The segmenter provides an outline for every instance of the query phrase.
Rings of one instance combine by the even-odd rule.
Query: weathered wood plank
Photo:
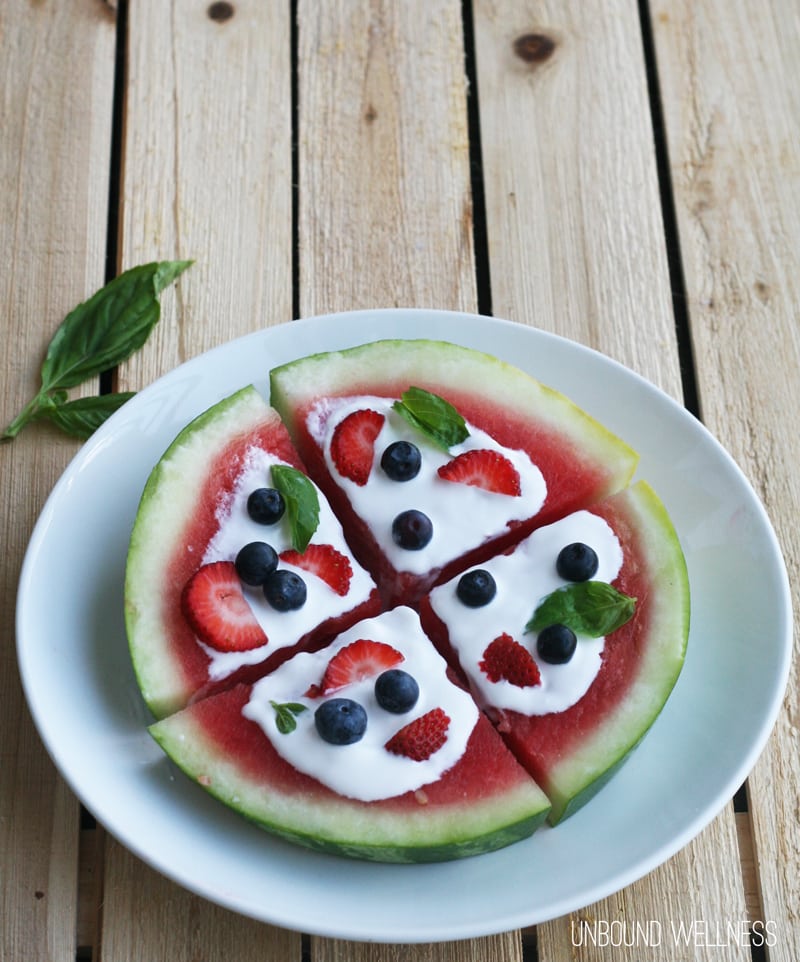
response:
[[[234,5],[230,19],[213,19],[212,6],[176,0],[165,9],[163,2],[130,4],[120,240],[122,267],[160,258],[195,258],[195,265],[180,278],[174,305],[164,310],[159,327],[143,351],[120,371],[120,386],[138,388],[192,356],[239,335],[292,317],[291,57],[289,5],[245,0]]]
[[[411,306],[474,310],[476,305],[472,239],[472,212],[460,4],[451,0],[397,3],[342,0],[320,3],[301,0],[298,6],[299,54],[299,232],[301,313],[306,316],[336,310],[374,307]]]
[[[310,956],[313,962],[337,962],[346,958],[350,962],[522,962],[520,933],[510,932],[503,935],[452,942],[404,945],[355,944],[349,942],[312,938]],[[413,920],[409,920],[409,925],[413,925]]]
[[[734,456],[762,498],[780,539],[793,587],[800,583],[800,537],[796,521],[800,492],[796,467],[800,450],[794,414],[800,405],[800,339],[797,319],[800,308],[800,284],[796,267],[800,238],[800,168],[799,161],[800,97],[794,78],[800,57],[800,27],[796,10],[778,0],[759,4],[751,0],[654,3],[652,14],[702,414],[705,422]],[[787,699],[768,747],[748,780],[749,814],[764,917],[774,923],[777,938],[769,950],[770,962],[785,962],[800,957],[800,823],[797,816],[797,786],[800,781],[798,742],[798,662],[795,657]]]
[[[0,249],[4,250],[5,268],[0,276],[0,323],[7,356],[0,390],[3,428],[36,392],[38,371],[49,339],[66,312],[102,285],[104,274],[114,58],[114,19],[105,6],[58,2],[42,5],[9,0],[0,13],[0,128],[5,147],[0,153]],[[2,448],[2,538],[0,684],[0,892],[0,958],[74,962],[78,861],[78,805],[47,757],[25,707],[17,673],[14,645],[15,592],[25,546],[45,497],[79,445],[38,424]]]
[[[130,5],[120,241],[122,266],[163,258],[196,258],[196,263],[178,282],[175,297],[166,297],[161,321],[145,348],[119,371],[120,388],[138,389],[188,358],[239,335],[292,317],[291,57],[289,5],[242,0],[234,5],[199,4],[178,0],[168,5],[153,0]],[[300,957],[300,936],[271,926],[260,925],[209,904],[157,875],[109,838],[106,848],[102,938],[102,962],[146,959],[178,961],[197,958],[290,959]]]
[[[608,0],[602,4],[519,2],[509,0],[475,0],[475,34],[493,313],[587,343],[628,365],[677,397],[680,385],[644,63],[636,4],[630,0]]]
[[[503,0],[476,0],[475,31],[493,312],[564,335],[612,355],[680,399],[681,387],[641,37],[637,6],[628,0],[611,0],[603,5],[530,3],[524,6]],[[733,814],[730,808],[691,845],[641,882],[576,914],[538,927],[538,949],[541,962],[607,959],[608,947],[573,943],[573,927],[583,919],[645,925],[655,921],[669,934],[671,923],[746,918]],[[677,945],[671,937],[649,946],[639,934],[635,945],[614,948],[615,960],[674,960]],[[717,949],[707,944],[691,948],[695,959],[711,958]],[[730,957],[745,961],[749,951],[735,944]]]

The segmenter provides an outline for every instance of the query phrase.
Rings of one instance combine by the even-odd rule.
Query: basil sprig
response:
[[[402,394],[400,401],[395,401],[393,408],[409,423],[446,451],[454,445],[462,442],[468,437],[469,433],[464,420],[453,405],[441,397],[421,388],[412,386]]]
[[[1,437],[4,442],[13,439],[25,425],[35,419],[46,418],[68,433],[85,440],[111,414],[133,395],[130,391],[68,401],[67,391],[117,366],[142,347],[160,316],[159,294],[190,265],[193,261],[165,261],[146,264],[125,271],[68,314],[57,329],[48,347],[40,372],[41,385],[37,394],[7,427]]]
[[[319,501],[316,489],[308,477],[298,470],[287,465],[274,465],[271,470],[272,483],[284,498],[287,518],[289,522],[294,550],[303,554],[319,524]]]
[[[279,703],[272,700],[270,702],[276,714],[276,726],[280,734],[289,734],[295,730],[297,725],[296,718],[297,715],[307,710],[307,706],[300,703],[291,702]]]
[[[526,632],[537,632],[552,624],[563,624],[578,634],[591,637],[601,637],[611,633],[626,623],[634,614],[636,599],[623,594],[608,583],[597,581],[588,581],[568,584],[553,591],[541,601],[527,625]]]

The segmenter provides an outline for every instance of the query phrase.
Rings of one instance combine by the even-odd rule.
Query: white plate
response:
[[[696,835],[730,799],[756,760],[774,723],[788,677],[791,616],[786,574],[774,534],[760,502],[730,457],[690,414],[650,384],[604,356],[566,340],[509,322],[445,312],[391,310],[342,314],[280,325],[228,343],[179,367],[132,399],[86,443],[55,487],[32,536],[19,586],[17,630],[19,664],[28,701],[42,739],[67,782],[101,823],[140,858],[190,890],[245,915],[308,933],[393,943],[450,940],[504,931],[561,916],[617,891],[663,862]],[[130,666],[123,622],[123,577],[128,538],[147,474],[175,435],[193,416],[248,382],[266,393],[269,368],[299,356],[391,336],[445,338],[498,355],[567,394],[641,452],[639,475],[656,487],[674,521],[686,552],[694,605],[686,664],[673,695],[641,747],[606,788],[570,820],[501,851],[458,862],[419,866],[392,866],[337,859],[288,845],[252,826],[177,772],[145,730],[149,721]]]

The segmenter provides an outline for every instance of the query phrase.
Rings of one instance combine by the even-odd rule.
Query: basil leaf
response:
[[[88,439],[101,424],[123,404],[133,396],[135,392],[119,392],[98,396],[92,396],[55,404],[42,409],[36,416],[51,421],[66,433],[83,440]]]
[[[562,624],[572,629],[575,633],[595,637],[607,635],[623,625],[633,616],[636,599],[623,594],[609,584],[597,580],[578,583],[570,583],[553,591],[541,601],[527,625],[526,632],[537,632],[552,624]]]
[[[304,552],[319,524],[319,501],[316,489],[310,480],[300,471],[287,465],[274,465],[271,470],[272,482],[274,486],[283,496],[286,506],[286,513],[290,526],[293,548],[300,553]]]
[[[290,703],[277,703],[271,700],[270,703],[276,713],[276,726],[280,734],[289,734],[295,730],[297,725],[295,716],[307,710],[307,706],[300,703],[288,702]]]
[[[77,401],[67,407],[65,391],[112,368],[126,359],[143,345],[160,315],[158,295],[190,265],[193,261],[163,261],[140,266],[124,272],[67,315],[52,338],[41,368],[41,385],[39,391],[7,426],[0,438],[0,442],[11,441],[31,420],[48,418],[68,432],[84,439],[114,410],[131,396],[125,393],[119,401],[108,400],[115,395]]]
[[[125,271],[67,315],[51,341],[41,369],[42,391],[74,387],[121,363],[142,347],[160,316],[159,293],[193,262],[189,261],[150,263]]]
[[[424,389],[412,386],[402,394],[401,400],[394,403],[393,407],[403,418],[445,450],[465,440],[469,434],[464,419],[448,401]]]

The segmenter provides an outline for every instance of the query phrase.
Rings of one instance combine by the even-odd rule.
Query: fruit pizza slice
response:
[[[324,650],[298,653],[253,685],[242,685],[206,698],[153,725],[151,733],[177,765],[218,799],[274,833],[309,847],[353,857],[392,862],[439,861],[491,851],[530,835],[546,817],[550,803],[514,758],[466,690],[453,682],[445,662],[422,632],[416,612],[402,606],[352,626]]]
[[[161,717],[212,691],[263,675],[299,648],[322,644],[348,625],[379,610],[379,598],[373,580],[351,555],[338,521],[320,491],[310,481],[276,412],[268,407],[254,387],[247,387],[215,405],[182,430],[154,469],[143,492],[130,542],[125,579],[125,618],[132,659],[143,697],[156,717]]]
[[[338,352],[314,355],[271,371],[271,403],[278,409],[310,473],[326,494],[344,526],[356,556],[375,577],[386,605],[414,603],[433,585],[515,543],[535,527],[592,502],[626,485],[635,469],[636,455],[623,443],[568,400],[517,369],[490,356],[444,342],[385,340]]]
[[[688,633],[689,591],[685,564],[679,541],[660,500],[643,481],[624,491],[535,531],[511,552],[495,558],[434,589],[420,606],[422,624],[441,652],[463,672],[476,699],[493,720],[510,749],[541,786],[552,802],[551,820],[554,824],[576,810],[604,785],[646,733],[665,704],[682,669]]]

